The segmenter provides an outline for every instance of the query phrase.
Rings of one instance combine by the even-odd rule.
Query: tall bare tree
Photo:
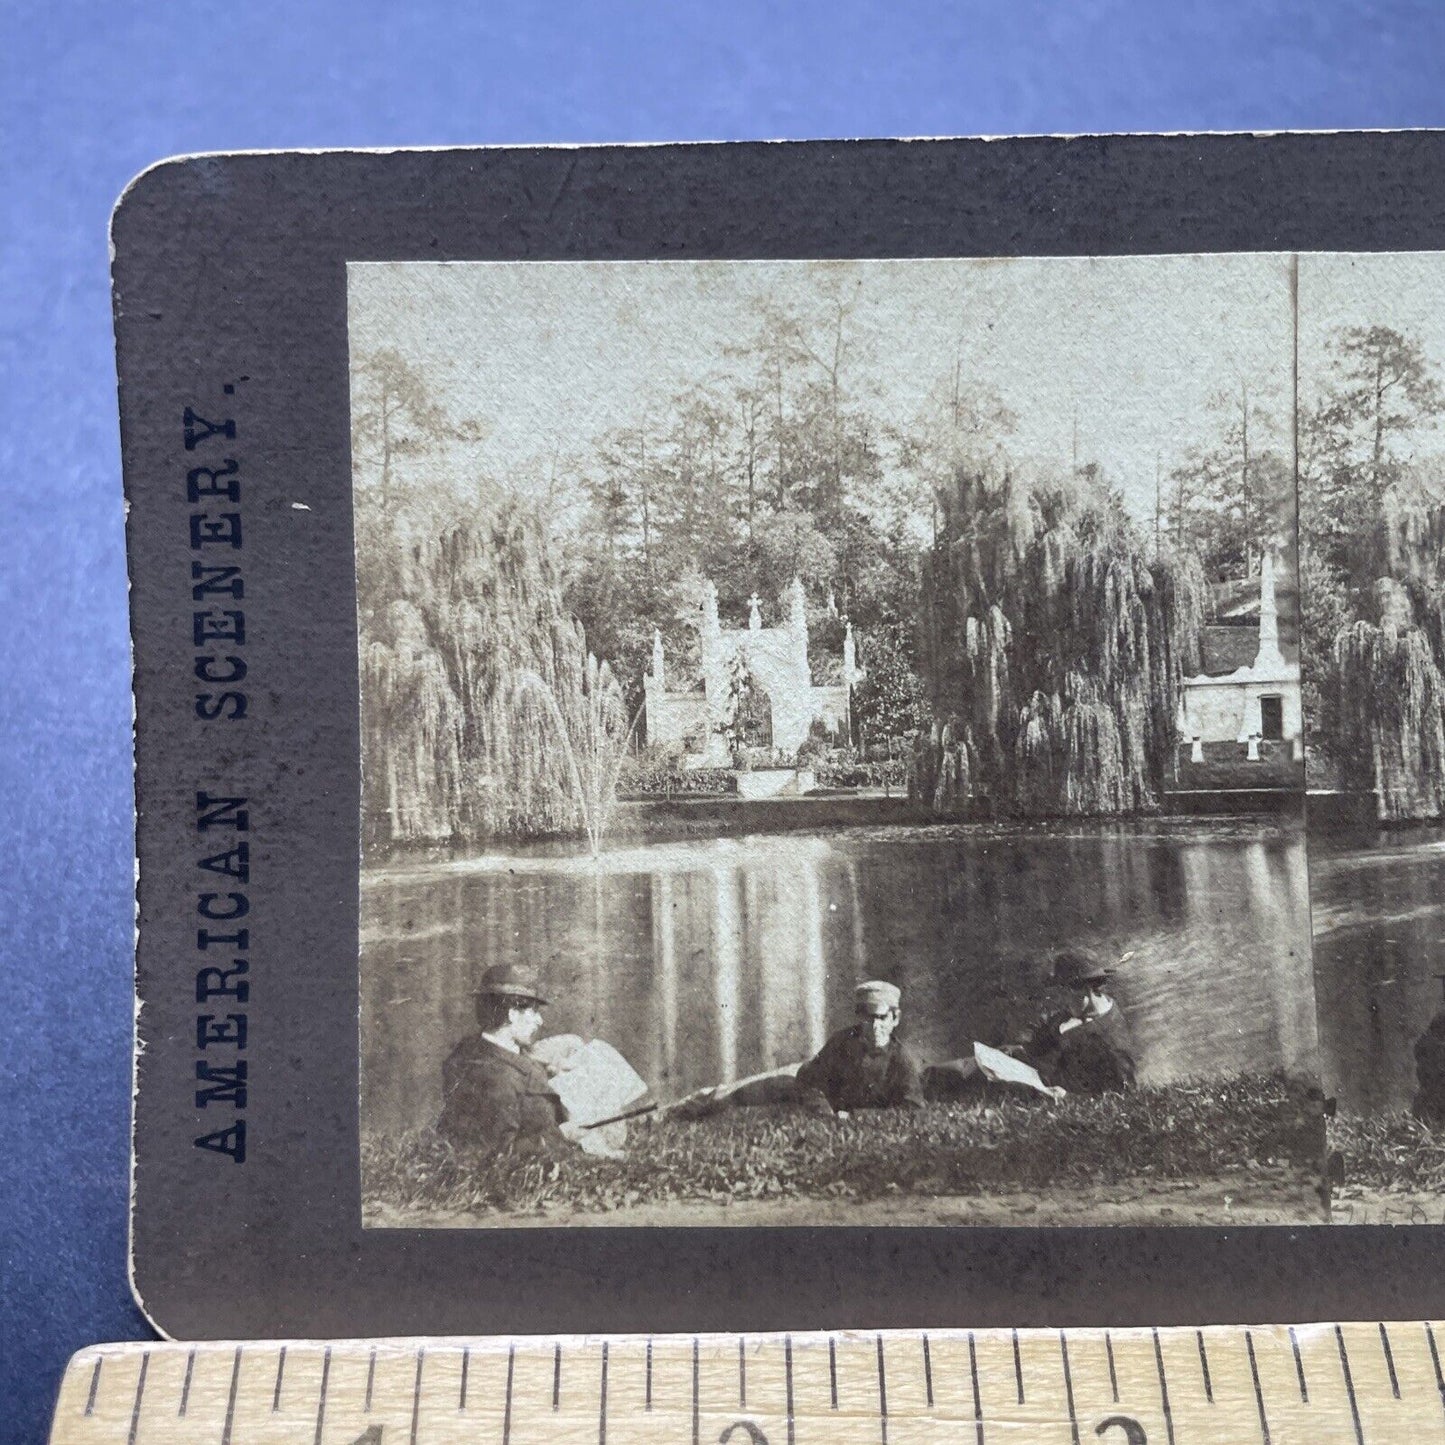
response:
[[[420,373],[393,348],[382,348],[359,356],[352,366],[353,389],[351,437],[354,458],[378,467],[381,504],[389,508],[393,499],[398,461],[453,441],[479,440],[484,433],[477,419],[455,419],[431,397]]]

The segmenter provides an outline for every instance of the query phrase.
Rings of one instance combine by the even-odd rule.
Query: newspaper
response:
[[[601,1039],[583,1043],[574,1036],[560,1035],[540,1042],[532,1050],[533,1057],[556,1071],[552,1078],[552,1087],[562,1101],[570,1121],[583,1125],[614,1117],[643,1100],[649,1087],[617,1049]]]
[[[1019,1085],[1033,1089],[1049,1098],[1057,1098],[1060,1091],[1047,1085],[1032,1066],[1006,1053],[976,1041],[973,1047],[975,1060],[986,1077],[992,1081]]]

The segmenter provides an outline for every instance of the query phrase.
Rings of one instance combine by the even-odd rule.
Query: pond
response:
[[[1386,832],[1316,836],[1310,840],[1310,863],[1323,1082],[1327,1093],[1337,1096],[1341,1111],[1361,1115],[1408,1109],[1415,1089],[1413,1043],[1442,1005],[1442,985],[1436,975],[1445,974],[1445,831],[1436,826]]]
[[[1287,825],[1238,821],[1047,826],[1014,831],[970,825],[897,826],[621,846],[595,860],[553,850],[400,865],[362,875],[363,1124],[387,1133],[432,1121],[439,1110],[441,1063],[458,1039],[475,1027],[471,994],[484,967],[512,961],[536,971],[551,1002],[545,1030],[604,1037],[625,1053],[661,1099],[806,1057],[850,1018],[853,985],[866,977],[888,977],[904,989],[904,1030],[925,1062],[965,1054],[975,1039],[1002,1041],[1037,1007],[1039,975],[1053,949],[1083,943],[1119,964],[1115,990],[1134,1027],[1144,1082],[1280,1069],[1315,1077],[1317,1053],[1303,834]]]

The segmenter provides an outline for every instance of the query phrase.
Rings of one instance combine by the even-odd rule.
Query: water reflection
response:
[[[1316,987],[1318,992],[1323,1083],[1347,1113],[1378,1113],[1408,1108],[1415,1089],[1413,1045],[1441,1004],[1441,985],[1434,975],[1445,972],[1445,830],[1420,828],[1402,832],[1349,836],[1322,836],[1312,841],[1310,866],[1314,913]]]
[[[363,1109],[368,1128],[399,1129],[435,1118],[442,1058],[473,1025],[471,990],[484,966],[523,961],[540,972],[552,1000],[548,1029],[604,1036],[623,1049],[663,1098],[810,1055],[850,1014],[852,985],[867,976],[891,977],[905,989],[905,1027],[925,1059],[959,1055],[977,1038],[1000,1040],[1017,1026],[1036,969],[1051,950],[1074,940],[1121,958],[1117,992],[1134,1022],[1145,1082],[1272,1068],[1314,1074],[1316,1053],[1303,841],[1296,832],[1207,825],[1151,830],[1105,825],[1004,835],[966,828],[872,829],[650,845],[609,854],[600,862],[563,856],[490,857],[366,875],[362,900]]]

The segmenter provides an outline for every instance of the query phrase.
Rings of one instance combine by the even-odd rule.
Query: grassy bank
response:
[[[558,1159],[456,1154],[429,1129],[362,1140],[364,1202],[402,1210],[516,1214],[565,1208],[600,1213],[644,1204],[811,1198],[866,1201],[892,1195],[957,1196],[1102,1183],[1204,1179],[1286,1165],[1313,1179],[1320,1173],[1324,1144],[1319,1098],[1283,1076],[1256,1076],[1206,1084],[1181,1084],[1095,1098],[1071,1097],[1054,1104],[1006,1096],[985,1106],[936,1104],[917,1111],[881,1111],[854,1115],[846,1121],[804,1114],[796,1109],[739,1109],[700,1121],[664,1120],[632,1126],[627,1159],[612,1162],[572,1153]]]
[[[1445,1193],[1445,1131],[1434,1131],[1407,1113],[1367,1117],[1338,1117],[1328,1122],[1329,1147],[1340,1156],[1337,1172],[1342,1169],[1343,1186],[1391,1192],[1422,1192]]]

